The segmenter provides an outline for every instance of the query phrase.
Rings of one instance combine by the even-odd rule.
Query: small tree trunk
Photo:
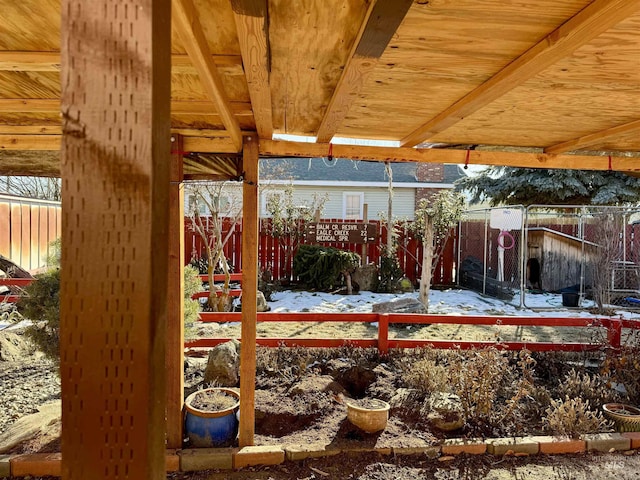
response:
[[[434,253],[433,251],[434,247],[434,231],[433,218],[427,216],[425,219],[425,228],[423,236],[423,251],[422,268],[419,299],[428,313],[429,299],[429,293],[431,284],[432,272],[432,265]]]
[[[347,272],[343,272],[343,274],[345,277],[346,284],[347,288],[347,295],[351,295],[353,294],[351,277],[350,272],[346,271]]]

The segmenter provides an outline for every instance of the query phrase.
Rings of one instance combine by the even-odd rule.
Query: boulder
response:
[[[378,303],[372,306],[372,311],[375,313],[426,313],[424,307],[420,301],[415,298],[398,298],[391,301]]]
[[[0,361],[18,361],[23,359],[32,353],[33,348],[23,336],[17,333],[6,331],[0,333]]]
[[[318,392],[330,392],[336,394],[345,394],[346,392],[344,388],[329,375],[320,375],[318,376],[310,376],[304,377],[297,383],[292,386],[289,391],[290,395],[295,396]]]
[[[264,292],[258,291],[257,294],[257,312],[266,312],[270,311],[270,308],[263,293]]]
[[[463,410],[461,400],[458,395],[442,392],[433,392],[426,403],[429,412],[427,418],[435,428],[444,431],[452,431],[461,428],[465,423]]]
[[[39,405],[37,413],[32,414],[21,417],[6,430],[0,434],[0,453],[6,452],[21,443],[51,429],[53,425],[60,421],[61,415],[61,400],[57,400],[47,404]]]
[[[230,387],[237,386],[239,381],[239,371],[240,363],[239,352],[240,344],[236,339],[231,341],[218,345],[211,350],[208,357],[207,364],[204,375],[204,381],[205,385],[209,385],[213,384],[217,386]]]
[[[377,289],[378,281],[378,269],[376,264],[369,264],[360,266],[351,274],[352,282],[356,283],[361,291],[374,291]]]

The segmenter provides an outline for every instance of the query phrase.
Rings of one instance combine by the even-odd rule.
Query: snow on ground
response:
[[[546,293],[534,294],[526,293],[524,300],[525,308],[518,308],[520,297],[518,293],[509,303],[502,300],[482,295],[473,291],[456,288],[444,290],[431,290],[429,298],[429,313],[449,315],[503,315],[507,316],[586,317],[598,317],[585,309],[595,306],[592,301],[584,300],[582,309],[569,309],[562,306],[562,298],[561,294]],[[269,304],[272,312],[371,312],[372,304],[403,298],[418,298],[418,292],[399,294],[389,294],[368,292],[364,291],[350,296],[319,292],[310,292],[285,290],[272,294],[272,300]],[[640,313],[617,309],[616,315],[622,315],[626,318],[640,318]]]

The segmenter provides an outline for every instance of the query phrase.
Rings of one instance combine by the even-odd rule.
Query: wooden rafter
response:
[[[230,103],[211,55],[207,41],[198,18],[196,10],[191,0],[173,0],[172,7],[173,23],[198,73],[206,92],[216,106],[225,127],[228,131],[234,145],[239,152],[242,148],[243,141],[239,124],[233,113]]]
[[[552,154],[558,154],[570,151],[582,149],[598,143],[609,138],[614,136],[636,132],[640,132],[640,120],[636,120],[628,123],[583,136],[570,140],[545,148],[545,153]]]
[[[360,160],[457,164],[504,166],[535,168],[549,168],[583,170],[607,170],[612,169],[617,171],[634,172],[640,171],[640,157],[612,157],[610,165],[608,157],[602,156],[570,155],[550,155],[542,153],[528,153],[478,150],[424,149],[401,147],[397,148],[343,145],[333,144],[332,149],[333,157]],[[273,141],[260,140],[260,155],[266,157],[326,157],[329,151],[329,144]]]
[[[271,93],[269,81],[270,68],[269,63],[269,47],[267,13],[267,0],[231,0],[237,32],[244,65],[244,69],[246,77],[253,110],[256,129],[260,138],[271,139],[273,131]]]
[[[0,71],[14,71],[35,72],[60,71],[60,52],[46,52],[0,51]],[[172,73],[188,73],[194,71],[194,67],[189,57],[184,54],[174,54],[171,56],[172,62]],[[235,67],[242,68],[242,58],[238,55],[212,55],[214,63],[219,67]]]
[[[376,67],[381,56],[412,4],[412,0],[378,0],[370,3],[367,13],[355,41],[349,57],[317,133],[317,141],[322,143],[330,141],[340,126],[353,103],[357,98],[369,76]]]
[[[596,0],[508,65],[495,75],[435,117],[402,139],[401,145],[407,147],[414,146],[425,141],[480,109],[526,81],[559,60],[569,55],[578,48],[628,17],[640,9],[640,0]]]

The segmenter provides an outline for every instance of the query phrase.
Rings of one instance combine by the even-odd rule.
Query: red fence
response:
[[[290,237],[276,238],[270,234],[270,219],[261,219],[258,243],[259,248],[258,257],[260,270],[270,272],[273,279],[293,279],[293,259],[299,243],[306,243],[303,237],[298,241]],[[400,229],[397,231],[399,247],[397,253],[400,266],[405,274],[412,282],[417,283],[421,274],[422,248],[421,242],[408,231]],[[365,245],[342,243],[328,243],[324,245],[355,252],[361,255],[364,263],[373,263],[379,266],[381,252],[386,240],[386,227],[377,221],[373,221],[378,230],[376,241]],[[451,238],[445,248],[436,269],[433,280],[434,285],[450,285],[454,283],[455,259],[455,238]],[[236,272],[242,269],[241,247],[242,241],[242,224],[233,225],[230,220],[224,220],[223,229],[223,236],[233,227],[234,231],[224,249],[225,256]],[[201,237],[191,228],[191,220],[187,217],[185,221],[185,257],[187,262],[206,257],[205,246]],[[321,222],[346,222],[340,219],[322,219]],[[210,219],[204,218],[205,224]]]
[[[37,270],[46,264],[49,243],[60,237],[61,231],[61,208],[59,202],[25,199],[18,197],[0,195],[0,254],[6,257],[24,269],[30,271]]]
[[[257,338],[256,343],[263,346],[277,347],[281,346],[296,347],[335,347],[348,346],[376,348],[382,353],[387,353],[390,348],[408,348],[427,347],[443,349],[473,349],[493,347],[505,350],[554,351],[574,352],[593,351],[605,348],[620,349],[622,339],[622,329],[640,329],[640,322],[618,318],[538,317],[455,316],[441,315],[415,314],[343,313],[310,313],[289,312],[285,313],[257,313],[258,322],[360,322],[371,323],[378,322],[378,337],[369,339],[318,338]],[[462,325],[507,326],[597,328],[606,329],[606,339],[601,342],[585,343],[569,342],[563,343],[541,342],[475,341],[449,340],[389,339],[389,324],[416,324],[447,324]],[[241,313],[200,313],[202,322],[215,322],[220,323],[241,321]],[[210,348],[221,343],[227,342],[230,338],[208,338],[185,342],[186,348]]]

